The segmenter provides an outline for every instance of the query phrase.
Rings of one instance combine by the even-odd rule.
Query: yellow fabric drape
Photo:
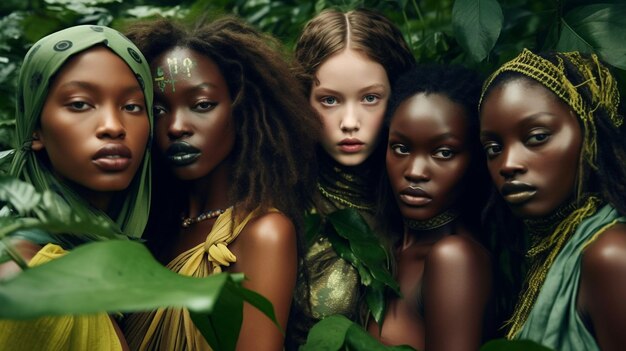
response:
[[[162,308],[155,311],[130,315],[126,320],[125,333],[131,350],[180,350],[208,351],[212,350],[204,338],[194,325],[187,309]],[[253,211],[242,221],[236,224],[232,230],[232,208],[230,208],[217,218],[211,231],[204,242],[182,253],[170,262],[167,266],[170,270],[186,276],[203,277],[222,272],[222,266],[228,266],[237,260],[233,253],[226,247],[235,240],[250,220],[258,216],[258,211]],[[270,212],[277,212],[273,208]]]
[[[31,320],[18,321],[12,320],[0,320],[0,346],[3,350],[22,351],[42,350],[53,351],[81,351],[85,350],[100,351],[121,351],[122,347],[112,322],[108,314],[101,313],[96,315],[76,316],[44,317]],[[50,261],[68,253],[56,244],[47,244],[29,261],[29,266],[36,266]]]

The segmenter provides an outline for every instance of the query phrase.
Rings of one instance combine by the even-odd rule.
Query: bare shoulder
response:
[[[469,268],[473,266],[479,269],[485,269],[490,267],[490,257],[488,251],[479,242],[467,235],[451,235],[443,238],[434,244],[428,256],[427,263],[432,264],[451,266],[464,266]]]
[[[286,245],[295,245],[296,239],[296,230],[294,224],[287,216],[280,212],[268,212],[250,221],[243,230],[240,236],[244,237],[246,242],[256,247],[263,246],[272,247]]]
[[[626,294],[626,224],[619,223],[610,227],[595,240],[585,248],[582,255],[581,272],[578,300],[578,311],[588,321],[595,333],[595,338],[602,350],[622,350],[626,340],[626,313],[626,304],[623,303],[623,299]]]
[[[585,249],[583,253],[582,264],[583,275],[598,278],[608,275],[612,276],[613,280],[619,276],[626,277],[626,224],[619,223],[609,228]]]

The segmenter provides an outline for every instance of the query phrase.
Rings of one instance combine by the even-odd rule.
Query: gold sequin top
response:
[[[350,264],[338,256],[324,232],[320,232],[306,250],[304,262],[308,277],[300,276],[294,296],[293,313],[287,333],[286,350],[294,350],[305,341],[309,330],[316,322],[330,315],[340,314],[359,322],[362,292],[358,271]],[[371,226],[374,221],[374,194],[372,184],[367,182],[371,167],[365,164],[355,167],[344,167],[327,158],[319,161],[321,169],[317,193],[314,197],[314,205],[309,213],[319,213],[323,216],[339,209],[350,207],[356,208]]]

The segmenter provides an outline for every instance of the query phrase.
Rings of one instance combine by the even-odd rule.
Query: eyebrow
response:
[[[317,92],[326,93],[336,95],[342,95],[342,93],[336,90],[322,86],[319,86],[314,89]],[[365,92],[369,91],[373,89],[381,89],[385,90],[385,86],[382,84],[377,83],[365,87],[358,90],[358,93],[361,94]]]
[[[452,133],[448,132],[438,135],[434,138],[434,141],[437,142],[443,141],[449,139],[460,140],[462,139],[458,137]],[[409,139],[411,137],[401,131],[394,130],[390,130],[390,135],[401,138],[405,139]]]
[[[98,90],[96,85],[88,82],[80,81],[70,81],[59,86],[59,89],[62,89],[76,87],[88,90]],[[128,94],[136,92],[144,93],[140,86],[138,81],[137,84],[132,86],[127,86],[119,91],[124,94]]]

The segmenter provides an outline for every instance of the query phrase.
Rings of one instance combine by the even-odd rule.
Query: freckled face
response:
[[[459,195],[463,177],[466,173],[471,159],[469,147],[467,116],[463,108],[443,95],[419,93],[407,99],[400,104],[394,114],[390,123],[389,140],[386,158],[386,165],[391,186],[403,217],[418,220],[424,220],[434,217],[453,206]]]
[[[354,166],[362,163],[370,156],[377,146],[381,127],[390,92],[390,84],[385,70],[383,66],[360,53],[351,49],[347,49],[327,59],[319,68],[316,73],[317,82],[313,83],[309,102],[321,117],[323,124],[323,132],[321,144],[325,151],[334,159],[341,164],[348,166]]]
[[[571,197],[575,189],[578,165],[582,142],[582,134],[577,118],[567,105],[546,88],[535,82],[524,78],[507,82],[493,89],[483,101],[481,115],[481,140],[488,158],[487,162],[490,174],[497,188],[514,213],[519,217],[528,218],[545,216],[550,214]]]
[[[218,66],[209,58],[193,50],[179,47],[164,52],[152,62],[155,85],[155,135],[158,148],[165,156],[177,177],[183,180],[194,180],[205,176],[215,170],[230,154],[234,145],[236,133],[231,114],[232,104],[228,86]]]
[[[96,47],[80,53],[68,60],[53,80],[41,114],[41,126],[34,134],[39,138],[33,142],[33,149],[38,152],[46,152],[53,170],[60,178],[68,180],[88,192],[113,192],[123,190],[128,187],[143,159],[148,140],[150,127],[143,93],[139,84],[132,71],[122,59],[104,47]]]

